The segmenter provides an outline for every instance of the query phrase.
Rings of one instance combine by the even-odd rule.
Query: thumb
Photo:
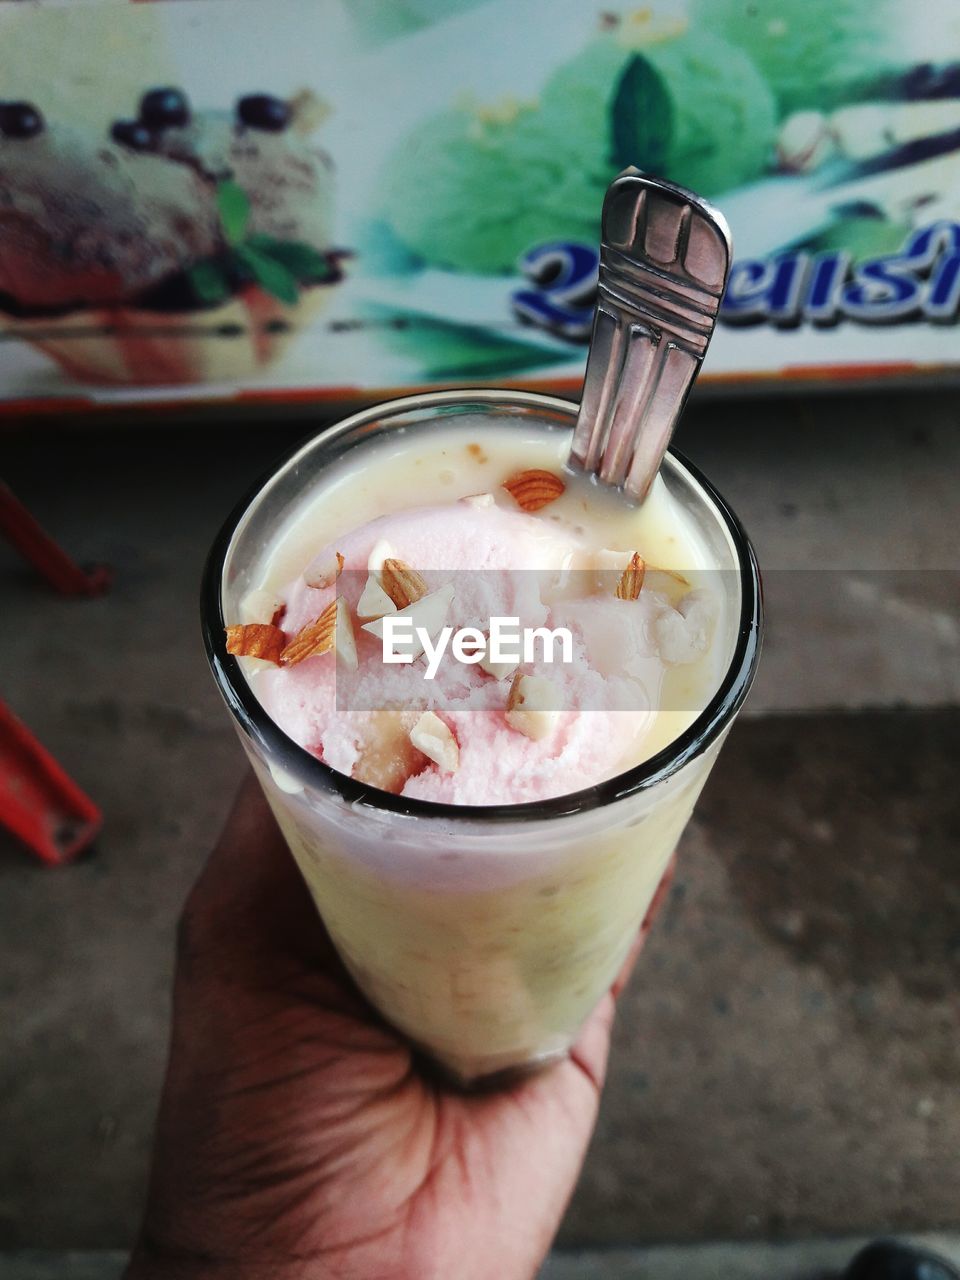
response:
[[[238,974],[252,965],[262,966],[291,953],[314,964],[330,959],[332,949],[322,921],[254,774],[249,771],[242,783],[218,841],[187,898],[178,927],[178,959],[181,969],[194,967],[200,957],[215,953],[218,965],[233,967]]]

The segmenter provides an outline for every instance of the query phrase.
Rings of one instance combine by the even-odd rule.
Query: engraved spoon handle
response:
[[[730,233],[723,216],[698,196],[675,185],[628,168],[609,187],[603,205],[598,300],[586,369],[583,393],[571,451],[570,462],[641,502],[655,477],[713,333],[728,274],[732,250]]]

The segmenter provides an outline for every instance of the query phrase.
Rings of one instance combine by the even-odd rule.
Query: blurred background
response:
[[[946,0],[694,0],[638,7],[587,0],[223,0],[0,3],[0,493],[0,872],[0,1280],[115,1280],[137,1225],[166,1043],[174,920],[218,829],[244,762],[201,655],[196,601],[205,552],[235,501],[296,442],[356,405],[408,387],[511,384],[578,395],[595,296],[600,202],[609,179],[628,162],[697,189],[721,207],[733,230],[735,263],[715,338],[676,443],[717,485],[751,532],[764,573],[769,627],[759,679],[681,844],[678,876],[623,1005],[598,1133],[548,1270],[549,1279],[812,1277],[845,1262],[858,1238],[918,1234],[958,1253],[960,889],[960,711],[960,399],[960,12]]]

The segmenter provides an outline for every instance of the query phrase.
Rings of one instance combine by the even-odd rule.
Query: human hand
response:
[[[216,849],[188,898],[179,930],[170,1060],[161,1102],[146,1215],[126,1280],[506,1280],[530,1280],[548,1250],[576,1181],[597,1113],[616,998],[641,944],[647,923],[615,987],[592,1015],[567,1060],[497,1092],[460,1093],[437,1079],[360,995],[340,963],[256,782],[251,776],[243,786]]]

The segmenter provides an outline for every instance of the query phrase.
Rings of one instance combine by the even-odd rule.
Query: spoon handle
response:
[[[656,474],[713,333],[730,266],[732,247],[729,229],[722,215],[699,197],[685,189],[630,168],[623,171],[608,188],[603,207],[598,299],[581,403],[571,451],[571,464],[597,475],[601,482],[624,490],[631,498],[642,502]]]

